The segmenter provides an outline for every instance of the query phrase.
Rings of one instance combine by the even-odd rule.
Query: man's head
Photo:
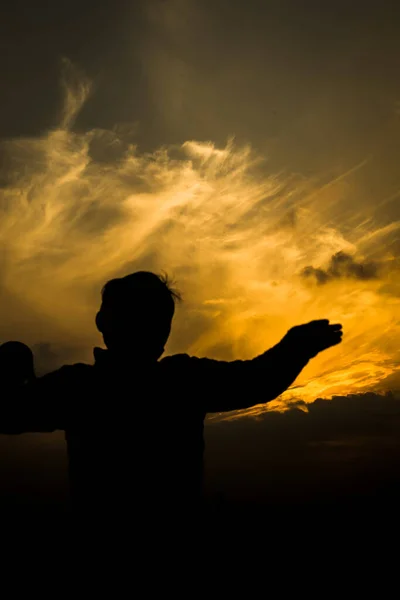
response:
[[[179,294],[170,288],[166,277],[160,276],[150,272],[140,271],[121,278],[113,279],[106,283],[102,291],[102,303],[99,311],[96,316],[96,326],[103,336],[104,342],[108,349],[120,354],[134,355],[145,360],[152,359],[157,360],[162,354],[170,333],[176,300],[180,299]]]
[[[0,384],[22,384],[35,378],[34,367],[34,361],[32,352],[30,348],[22,342],[14,341],[10,341],[0,345]]]

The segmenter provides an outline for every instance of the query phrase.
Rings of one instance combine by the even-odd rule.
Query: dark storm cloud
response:
[[[209,493],[219,492],[227,497],[250,501],[294,503],[344,498],[365,493],[370,494],[399,483],[398,467],[400,459],[400,393],[389,392],[384,395],[372,393],[333,397],[332,400],[318,399],[309,405],[298,401],[286,412],[267,412],[257,418],[247,417],[226,421],[208,421],[206,432],[207,481]]]
[[[318,268],[311,266],[307,266],[302,270],[301,275],[305,278],[314,278],[317,283],[321,285],[337,279],[348,278],[364,281],[378,278],[379,274],[379,265],[375,262],[358,262],[350,255],[341,251],[332,256],[329,264],[326,269]]]
[[[219,421],[215,423],[210,419],[210,427],[220,427],[221,431],[230,429],[235,436],[238,430],[243,434],[247,431],[252,436],[257,430],[265,439],[264,446],[278,446],[284,441],[284,445],[307,445],[311,443],[325,443],[330,440],[348,440],[349,446],[359,437],[377,439],[396,440],[400,444],[400,436],[398,432],[398,424],[400,420],[400,392],[388,392],[380,394],[372,392],[342,396],[333,396],[331,400],[319,398],[310,404],[300,400],[289,403],[289,409],[284,412],[268,411],[256,417],[250,416],[234,420]]]

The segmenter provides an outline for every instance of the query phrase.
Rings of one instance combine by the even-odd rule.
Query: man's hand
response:
[[[330,324],[328,320],[316,320],[308,323],[291,328],[281,341],[282,346],[290,346],[297,347],[305,352],[309,358],[315,357],[319,352],[336,345],[342,341],[342,324]]]

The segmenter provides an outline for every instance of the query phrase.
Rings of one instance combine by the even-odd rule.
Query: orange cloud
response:
[[[359,207],[358,227],[352,227],[345,209],[356,186],[343,187],[343,182],[357,173],[352,169],[329,185],[266,173],[265,162],[248,147],[239,147],[232,140],[219,149],[212,142],[188,141],[179,147],[160,148],[149,154],[141,154],[123,130],[76,132],[71,127],[89,92],[90,84],[70,69],[66,83],[66,99],[59,126],[37,138],[10,140],[2,145],[8,166],[0,196],[0,246],[2,250],[0,289],[1,312],[0,337],[21,339],[31,344],[48,343],[60,348],[60,356],[71,356],[64,348],[74,348],[73,359],[90,360],[90,347],[100,341],[93,322],[102,284],[110,277],[136,269],[167,270],[177,282],[186,300],[178,312],[168,352],[182,351],[225,359],[251,357],[277,342],[291,326],[317,318],[327,318],[344,324],[344,343],[316,358],[302,373],[293,391],[287,392],[283,399],[294,396],[311,402],[318,395],[329,395],[377,388],[396,371],[400,358],[400,300],[395,286],[400,269],[392,246],[399,233],[399,221],[383,226]],[[322,265],[331,280],[328,286],[310,286],[301,273],[311,265]],[[368,264],[380,264],[373,277],[359,277],[360,263],[348,257],[361,255]]]

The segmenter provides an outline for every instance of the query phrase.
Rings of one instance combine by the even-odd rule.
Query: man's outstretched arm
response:
[[[0,388],[0,434],[18,434],[32,432],[51,432],[64,429],[71,414],[71,393],[73,388],[72,383],[76,378],[78,365],[60,367],[62,368],[22,385],[6,386]]]
[[[269,402],[277,397],[290,387],[311,358],[323,350],[340,343],[342,336],[341,325],[330,325],[328,320],[321,320],[294,327],[290,330],[278,344],[252,360],[227,362],[203,358],[187,357],[186,365],[182,364],[182,370],[187,378],[188,395],[197,397],[204,406],[205,412],[220,412],[244,409],[255,405]]]

